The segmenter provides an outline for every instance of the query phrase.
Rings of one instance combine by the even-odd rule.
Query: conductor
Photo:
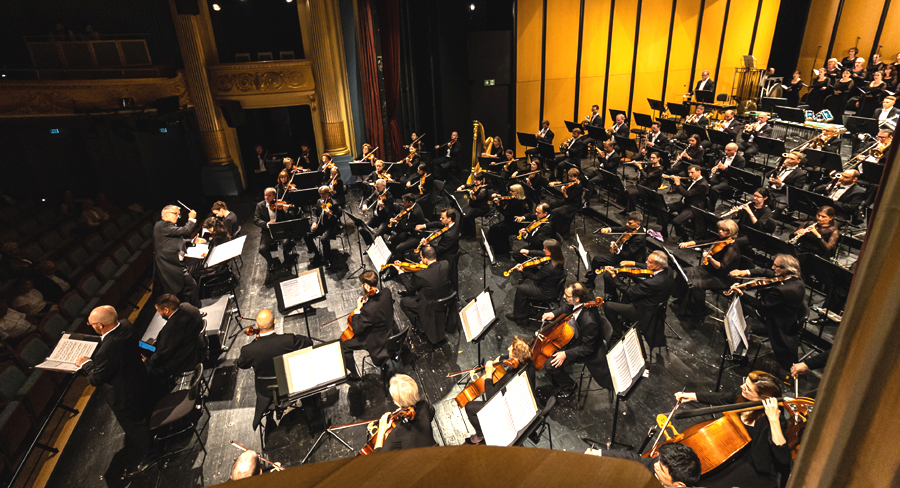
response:
[[[178,226],[177,222],[180,216],[180,207],[173,205],[167,205],[161,212],[161,220],[154,225],[153,234],[155,253],[156,276],[161,283],[163,292],[179,296],[182,300],[199,308],[200,304],[197,284],[188,271],[184,263],[184,257],[186,250],[185,240],[190,236],[196,224],[196,211],[190,210],[188,222],[183,226]]]

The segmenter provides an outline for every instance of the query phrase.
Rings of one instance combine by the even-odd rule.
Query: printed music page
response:
[[[504,396],[510,412],[516,431],[520,431],[528,426],[534,418],[538,410],[527,376],[523,374],[518,375],[507,384]]]
[[[621,393],[627,390],[631,386],[632,378],[628,364],[628,360],[626,354],[624,342],[620,342],[611,349],[607,355],[607,360],[616,393]]]
[[[476,299],[477,308],[480,319],[481,328],[483,329],[486,325],[491,323],[495,318],[495,313],[490,294],[486,291],[483,291]],[[480,329],[476,336],[480,334]]]
[[[76,340],[70,339],[70,334],[64,334],[54,349],[49,357],[43,362],[35,366],[36,368],[43,369],[67,372],[77,372],[80,368],[75,366],[75,361],[80,357],[91,357],[99,342]]]
[[[208,244],[195,244],[197,245],[187,248],[186,252],[185,257],[198,259],[202,259],[209,252],[209,248]]]
[[[296,279],[285,281],[280,283],[284,305],[287,308],[311,301],[322,297],[323,295],[320,276],[318,268],[300,274]]]
[[[230,241],[221,244],[213,248],[206,265],[207,267],[211,267],[238,256],[240,255],[247,237],[246,234]]]
[[[483,244],[485,249],[488,255],[489,261],[489,262],[493,263],[495,262],[493,253],[490,245],[486,236],[484,232],[484,229],[482,227],[481,231],[483,239]]]
[[[336,381],[345,376],[345,371],[339,341],[316,348],[306,348],[283,356],[290,392],[295,393],[309,390]]]
[[[586,270],[591,271],[590,262],[587,252],[584,247],[578,234],[576,234],[577,246],[577,250],[580,257],[584,265]]]
[[[380,269],[380,267],[387,263],[391,253],[386,244],[381,236],[378,236],[370,247],[365,251],[376,268]]]
[[[466,335],[467,342],[471,342],[482,329],[482,328],[478,309],[474,300],[464,307],[460,314]]]
[[[481,425],[486,444],[494,446],[508,446],[516,440],[517,430],[507,402],[503,394],[496,394],[492,399],[485,403],[484,407],[476,414]]]
[[[630,376],[635,377],[640,373],[642,368],[644,365],[644,359],[642,355],[639,339],[636,329],[632,329],[626,336],[624,341]]]
[[[740,297],[736,297],[732,302],[725,316],[726,332],[727,337],[731,354],[735,354],[742,343],[746,351],[748,347],[747,339],[744,333],[747,327],[742,310],[742,306],[740,301]]]

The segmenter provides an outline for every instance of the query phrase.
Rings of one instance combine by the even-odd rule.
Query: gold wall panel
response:
[[[231,97],[244,94],[303,92],[314,91],[315,85],[312,70],[311,62],[307,60],[293,60],[250,63],[240,63],[222,64],[208,67],[211,89],[215,97]]]

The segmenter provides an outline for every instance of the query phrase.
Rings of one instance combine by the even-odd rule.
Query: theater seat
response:
[[[15,465],[22,456],[26,443],[30,438],[33,428],[33,423],[23,403],[15,401],[8,404],[0,414],[0,452],[9,461],[10,465]]]

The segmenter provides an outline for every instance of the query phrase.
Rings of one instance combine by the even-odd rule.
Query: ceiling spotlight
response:
[[[474,4],[470,4],[470,10],[474,11],[475,10],[475,6]]]
[[[221,9],[220,5],[216,3],[215,2],[212,6],[213,10],[218,11],[222,10]]]
[[[291,3],[294,1],[292,0],[286,0],[287,3]]]

